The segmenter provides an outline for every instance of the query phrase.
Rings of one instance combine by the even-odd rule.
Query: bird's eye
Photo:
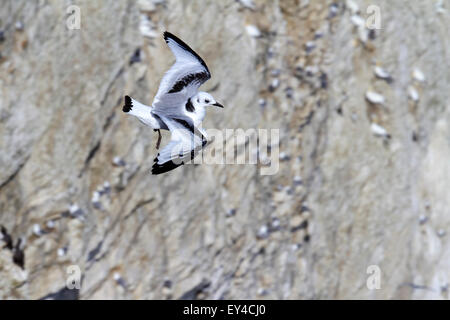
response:
[[[207,99],[206,98],[205,103],[209,103],[211,101]]]
[[[197,99],[197,103],[199,103],[199,99]]]

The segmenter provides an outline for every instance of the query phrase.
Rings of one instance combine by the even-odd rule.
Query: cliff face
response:
[[[0,249],[0,299],[33,299],[47,297],[91,299],[103,298],[160,299],[171,298],[242,299],[447,298],[450,275],[450,196],[449,40],[446,33],[450,27],[449,10],[439,1],[253,1],[230,1],[27,1],[3,0],[0,11],[0,223],[15,245],[18,238],[24,239],[19,249]],[[153,176],[149,173],[156,152],[154,131],[121,112],[124,93],[150,105],[161,77],[174,60],[161,35],[167,29],[189,43],[206,61],[213,76],[201,89],[212,93],[226,108],[209,111],[203,127],[221,129],[280,129],[280,164],[276,175],[260,175],[260,165],[186,165],[168,174]],[[365,8],[375,4],[381,12],[381,29],[370,31],[360,26],[361,20],[371,18]],[[81,268],[81,290],[65,290],[69,265]],[[380,289],[368,289],[370,265],[380,272]],[[80,7],[80,29],[68,29],[72,16],[69,5]],[[20,265],[19,253],[24,252],[24,270]],[[163,134],[163,146],[170,136]]]

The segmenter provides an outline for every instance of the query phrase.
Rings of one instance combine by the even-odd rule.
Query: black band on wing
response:
[[[167,172],[172,170],[182,165],[184,165],[184,162],[179,163],[177,164],[172,161],[169,161],[162,164],[158,164],[157,162],[153,164],[151,172],[154,176],[155,175]]]
[[[184,42],[180,39],[171,33],[166,31],[164,33],[164,38],[167,44],[168,42],[168,40],[171,39],[174,41],[181,47],[185,50],[191,53],[194,57],[198,59],[201,64],[205,67],[208,74],[209,74],[209,70],[206,64],[202,58]]]
[[[204,135],[191,123],[185,120],[176,118],[173,118],[173,120],[177,122],[187,129],[188,130],[194,135],[197,134],[197,136],[201,137],[202,141],[202,146],[206,145],[205,144],[206,139]]]
[[[193,134],[194,134],[194,125],[185,120],[176,118],[173,118],[173,120],[177,122],[187,129]]]
[[[172,170],[176,168],[185,164],[184,162],[176,163],[172,160],[159,165],[157,157],[156,159],[155,157],[154,162],[155,162],[152,167],[151,174],[156,175],[161,174]],[[196,155],[196,153],[195,149],[190,151],[190,160],[194,159]],[[203,144],[202,148],[205,145]]]
[[[172,160],[166,162],[162,164],[158,163],[158,158],[160,154],[158,153],[157,157],[154,159],[154,163],[152,167],[152,174],[156,175],[170,171],[184,164],[184,162],[176,163]],[[195,134],[200,135],[202,140],[202,144],[201,149],[206,145],[207,141],[205,137],[193,124],[186,120],[175,118],[171,118],[175,121],[180,124],[194,135]],[[190,152],[190,159],[193,160],[197,152],[194,147]],[[185,155],[181,154],[178,156],[181,158]]]
[[[152,116],[156,119],[160,127],[160,129],[162,129],[169,130],[169,129],[162,119],[155,113],[153,112],[151,112]],[[154,129],[154,131],[160,130],[158,129]]]
[[[174,93],[179,92],[192,83],[196,83],[201,84],[207,81],[210,77],[209,73],[205,72],[199,72],[201,73],[189,74],[187,75],[182,78],[176,82],[172,88],[168,93]]]

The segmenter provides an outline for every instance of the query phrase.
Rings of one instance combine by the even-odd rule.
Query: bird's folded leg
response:
[[[156,146],[156,149],[159,149],[160,144],[162,136],[161,137],[160,129],[155,129],[153,130],[158,132],[158,138]]]

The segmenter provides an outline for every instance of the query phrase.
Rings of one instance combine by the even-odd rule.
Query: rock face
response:
[[[3,0],[0,11],[0,220],[15,244],[19,238],[23,238],[24,270],[13,261],[14,252],[7,248],[0,250],[0,299],[78,298],[83,299],[242,299],[397,299],[449,298],[450,264],[450,174],[449,43],[449,10],[437,1],[328,1],[322,0],[252,1],[75,1],[82,19],[76,29],[76,13],[67,1],[31,1]],[[280,164],[276,175],[260,175],[260,165],[186,165],[167,174],[153,177],[149,172],[155,155],[156,134],[135,119],[122,114],[123,94],[150,104],[161,77],[174,60],[161,35],[167,29],[189,43],[207,62],[213,77],[202,87],[225,105],[225,109],[210,109],[203,127],[221,129],[280,129]],[[81,271],[81,290],[66,288],[73,266]],[[369,4],[379,9],[381,29],[369,30],[363,24],[373,18]],[[163,134],[163,146],[170,136]]]

